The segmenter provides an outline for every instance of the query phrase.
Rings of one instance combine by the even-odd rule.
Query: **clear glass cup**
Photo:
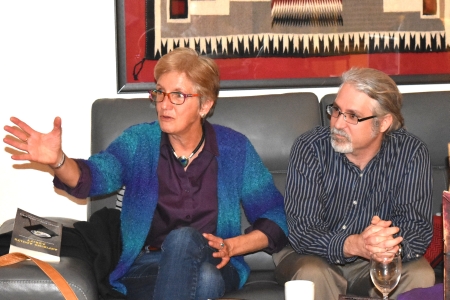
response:
[[[402,267],[401,257],[399,253],[389,252],[378,252],[371,255],[370,266],[370,276],[373,282],[376,287],[382,294],[384,300],[387,300],[389,294],[397,285],[400,280]]]

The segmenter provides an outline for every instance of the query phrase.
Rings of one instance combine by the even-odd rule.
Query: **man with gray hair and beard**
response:
[[[330,117],[330,127],[317,127],[297,138],[292,148],[288,170],[285,197],[285,207],[288,221],[290,246],[274,255],[276,279],[281,285],[290,280],[309,280],[315,283],[315,300],[337,300],[340,294],[365,297],[380,297],[371,281],[368,267],[371,253],[384,251],[401,252],[403,264],[401,279],[396,289],[389,296],[395,300],[399,294],[414,288],[434,286],[435,279],[433,270],[423,256],[432,238],[432,182],[430,158],[426,145],[403,128],[404,120],[401,114],[402,97],[394,81],[385,73],[369,68],[353,68],[342,75],[342,83],[333,104],[327,106],[327,112]]]

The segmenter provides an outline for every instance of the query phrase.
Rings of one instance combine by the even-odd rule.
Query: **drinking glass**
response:
[[[401,257],[398,253],[390,252],[379,252],[371,255],[370,266],[370,276],[373,282],[376,287],[383,295],[383,299],[387,300],[389,294],[397,285],[400,279],[402,266]]]

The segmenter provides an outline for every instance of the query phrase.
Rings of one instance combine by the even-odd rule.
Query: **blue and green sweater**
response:
[[[137,124],[126,130],[103,151],[90,157],[87,163],[91,171],[92,181],[90,196],[102,195],[114,192],[125,184],[126,190],[123,200],[121,216],[122,251],[117,267],[110,275],[110,283],[119,291],[126,294],[126,287],[118,281],[128,270],[143,247],[152,222],[153,215],[158,199],[158,184],[157,169],[160,150],[161,129],[157,122]],[[216,234],[224,239],[241,235],[240,208],[241,203],[250,224],[260,218],[266,218],[272,220],[287,234],[287,227],[282,196],[274,185],[272,177],[248,139],[243,135],[231,129],[217,125],[213,125],[216,134],[219,151],[218,161],[218,217]],[[231,262],[239,272],[241,288],[246,281],[250,271],[242,256],[231,257]]]

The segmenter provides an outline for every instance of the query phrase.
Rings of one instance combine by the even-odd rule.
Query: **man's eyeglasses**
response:
[[[170,102],[175,105],[182,105],[188,97],[195,97],[200,95],[198,94],[186,94],[179,92],[164,92],[160,90],[154,89],[149,91],[149,99],[153,102],[162,102],[166,96],[168,97]]]
[[[344,121],[348,123],[353,125],[357,125],[360,122],[374,118],[378,117],[376,115],[363,118],[358,118],[355,114],[351,113],[345,113],[341,112],[339,108],[334,106],[331,104],[326,106],[326,110],[328,114],[332,117],[338,118],[341,115],[343,115]]]

